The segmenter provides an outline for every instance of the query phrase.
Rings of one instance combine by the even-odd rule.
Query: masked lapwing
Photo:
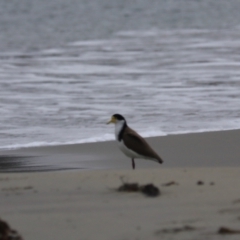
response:
[[[139,135],[139,134],[129,127],[128,128],[127,122],[123,116],[119,114],[114,114],[111,118],[109,122],[106,124],[113,123],[115,124],[115,135],[117,142],[118,140],[120,150],[128,157],[130,157],[132,161],[132,168],[135,169],[135,164],[134,159],[137,158],[145,159],[150,160],[157,162],[161,164],[163,163],[163,161],[159,155],[151,148],[144,138]]]

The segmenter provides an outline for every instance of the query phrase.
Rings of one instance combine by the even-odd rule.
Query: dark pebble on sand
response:
[[[204,182],[200,180],[197,182],[197,185],[204,185]]]

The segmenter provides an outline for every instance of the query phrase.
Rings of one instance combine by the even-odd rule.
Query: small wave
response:
[[[62,141],[55,142],[57,141],[53,142],[42,141],[29,143],[22,144],[18,144],[8,145],[0,147],[0,149],[13,149],[28,148],[33,147],[50,146],[64,145],[77,144],[89,143],[100,142],[115,140],[114,139],[113,135],[107,134],[101,137],[94,137],[83,139],[78,140],[74,141],[60,142]]]
[[[48,146],[69,145],[74,144],[78,144],[91,143],[100,142],[111,141],[115,140],[115,137],[111,134],[106,134],[102,136],[101,136],[82,139],[74,141],[60,142],[45,142],[43,141],[39,142],[35,142],[22,144],[18,144],[8,145],[0,147],[0,149],[5,150],[17,149],[26,148],[39,147]],[[240,129],[240,128],[235,127],[237,128],[227,128],[221,129],[217,128],[207,129],[200,129],[193,131],[188,131],[186,130],[168,133],[165,133],[161,131],[151,131],[140,133],[142,136],[146,138],[151,137],[160,137],[170,135],[177,135],[195,133],[211,132],[220,131],[235,130]]]

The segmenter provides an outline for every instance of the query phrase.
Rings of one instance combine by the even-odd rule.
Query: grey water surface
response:
[[[121,113],[127,118],[129,125],[145,136],[156,136],[174,133],[208,131],[240,128],[239,102],[240,98],[240,2],[236,0],[223,1],[207,0],[201,1],[193,0],[129,1],[115,0],[111,1],[39,0],[1,0],[0,5],[0,148],[10,148],[108,140],[114,138],[113,127],[105,124],[113,113]]]

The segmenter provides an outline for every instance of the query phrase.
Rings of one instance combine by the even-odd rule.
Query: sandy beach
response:
[[[220,227],[227,227],[231,229],[240,230],[240,190],[238,186],[240,181],[240,130],[175,135],[162,137],[149,138],[148,142],[155,148],[165,161],[163,165],[159,165],[154,162],[140,160],[136,160],[136,170],[132,171],[130,162],[117,148],[116,142],[110,142],[28,148],[0,152],[2,171],[0,175],[0,218],[5,220],[27,240],[34,239],[104,239],[184,239],[221,239],[218,231]],[[117,189],[123,182],[143,184],[151,183],[160,189],[161,193],[159,197],[149,197],[140,192],[118,192]],[[239,234],[229,234],[226,239],[239,239]],[[51,165],[54,170],[63,169],[75,169],[64,171],[51,171]],[[41,171],[41,160],[47,171]],[[38,172],[26,172],[32,169]],[[166,187],[165,183],[173,183]],[[6,169],[12,169],[9,173]],[[33,161],[37,162],[36,167]],[[5,162],[9,161],[9,165]],[[14,173],[18,169],[18,173]]]

